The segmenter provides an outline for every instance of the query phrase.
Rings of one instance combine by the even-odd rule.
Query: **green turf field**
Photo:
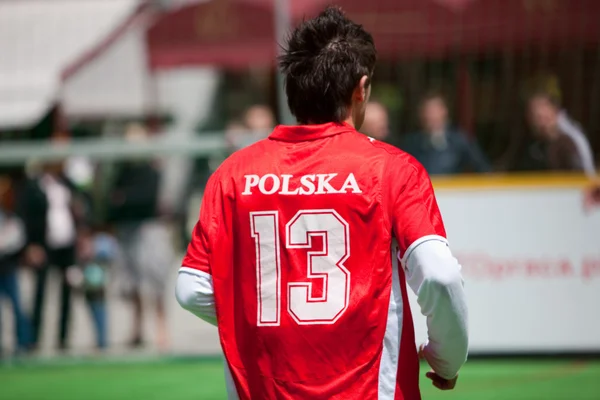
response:
[[[67,360],[46,362],[33,361],[12,365],[0,365],[0,399],[5,400],[120,400],[205,400],[225,398],[224,381],[221,361],[217,359],[162,359],[139,361],[77,361]],[[494,399],[527,400],[542,399],[547,400],[600,399],[600,361],[575,362],[571,361],[470,361],[462,371],[457,389],[453,392],[440,392],[430,386],[425,379],[421,380],[424,399],[440,399],[483,400]]]

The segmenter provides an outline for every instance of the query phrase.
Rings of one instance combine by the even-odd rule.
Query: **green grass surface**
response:
[[[10,365],[0,365],[0,399],[5,400],[138,400],[200,400],[225,399],[224,379],[221,359],[163,359],[162,360],[100,361],[63,360],[45,362],[33,361]],[[454,392],[441,392],[431,386],[424,377],[421,381],[423,398],[427,400],[445,399],[480,400],[502,399],[519,400],[571,400],[600,399],[600,361],[549,361],[495,360],[489,361],[470,361],[461,372],[458,386]]]

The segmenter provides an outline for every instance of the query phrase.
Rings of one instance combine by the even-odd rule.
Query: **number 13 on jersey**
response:
[[[334,324],[348,307],[350,290],[350,273],[344,265],[350,254],[349,224],[334,210],[301,210],[285,225],[285,248],[289,251],[301,251],[307,249],[306,282],[285,282],[285,272],[282,277],[281,248],[279,229],[279,213],[274,211],[250,212],[251,234],[255,241],[257,276],[257,326],[279,326],[281,321],[281,305],[282,289],[287,298],[287,312],[300,325]],[[314,295],[311,280],[316,278],[323,279],[323,290],[320,296]],[[313,249],[312,239],[316,237],[323,237],[323,249]]]

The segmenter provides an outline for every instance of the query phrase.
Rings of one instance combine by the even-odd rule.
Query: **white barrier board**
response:
[[[487,352],[514,352],[600,350],[600,211],[584,212],[581,187],[519,187],[468,189],[456,187],[436,190],[439,205],[445,222],[451,249],[462,265],[469,307],[470,347],[472,351]],[[411,291],[411,303],[415,324],[417,343],[426,339],[426,325]]]

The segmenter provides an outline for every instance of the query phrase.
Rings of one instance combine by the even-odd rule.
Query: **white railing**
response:
[[[140,141],[128,141],[123,139],[109,138],[79,139],[64,143],[55,143],[47,140],[39,141],[14,141],[0,142],[0,165],[21,165],[29,161],[47,161],[58,160],[73,156],[83,156],[96,160],[117,160],[135,158],[148,158],[158,156],[211,156],[217,153],[227,151],[228,147],[223,132],[212,132],[192,137],[183,137],[176,135]]]

